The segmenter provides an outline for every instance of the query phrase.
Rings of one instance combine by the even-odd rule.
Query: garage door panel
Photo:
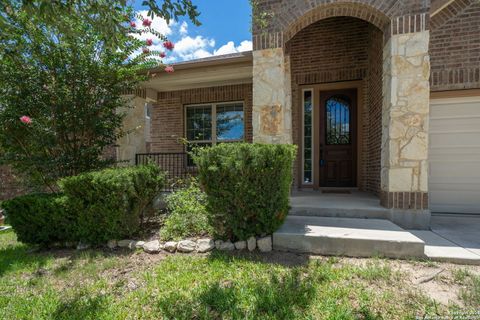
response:
[[[478,147],[479,143],[480,130],[473,131],[467,132],[456,132],[452,130],[450,132],[446,131],[442,133],[431,132],[430,137],[430,144],[437,147],[437,148],[443,146],[445,147],[459,145],[463,146],[467,146]],[[444,129],[448,131],[448,128]]]
[[[480,116],[480,112],[478,104],[479,102],[474,99],[446,99],[435,101],[432,100],[431,104],[435,107],[430,109],[430,118],[434,119],[439,117],[454,118],[457,116]]]
[[[470,181],[473,179],[480,179],[480,173],[478,161],[462,161],[461,163],[453,161],[449,162],[430,162],[430,178],[434,179],[437,177],[446,177],[451,178],[458,179],[462,181]]]
[[[459,213],[480,213],[480,97],[475,98],[467,98],[432,100],[430,111],[429,152],[429,199],[432,212]]]
[[[448,133],[454,131],[460,132],[465,131],[479,132],[480,127],[478,127],[480,120],[480,116],[473,117],[468,115],[461,118],[454,118],[450,119],[440,118],[439,119],[431,118],[430,128],[431,134],[442,133]]]

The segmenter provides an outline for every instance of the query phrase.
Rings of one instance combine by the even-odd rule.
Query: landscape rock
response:
[[[118,244],[117,240],[109,240],[107,243],[107,247],[111,249],[115,249],[118,245]]]
[[[235,249],[235,248],[234,244],[230,241],[226,241],[218,240],[216,241],[215,242],[215,246],[218,250],[225,251],[231,251]]]
[[[272,251],[272,240],[271,236],[266,236],[268,237],[264,237],[257,240],[257,245],[260,251],[263,252],[268,252]]]
[[[145,243],[145,241],[136,241],[135,243],[135,247],[136,249],[140,249],[143,248],[143,247]]]
[[[246,249],[247,245],[246,241],[238,241],[234,243],[235,248],[238,250],[242,250]]]
[[[143,246],[143,248],[146,253],[156,253],[160,252],[161,246],[160,247],[160,242],[157,240],[152,240],[154,241],[146,242]]]
[[[80,244],[79,242],[76,248],[78,250],[85,250],[89,248],[91,246],[88,244],[84,243],[80,242]]]
[[[179,241],[177,247],[177,251],[185,253],[188,253],[194,251],[196,247],[196,242],[189,240],[181,240],[183,241]]]
[[[176,251],[177,247],[177,242],[173,241],[170,241],[166,242],[164,246],[164,250],[165,250],[172,253]]]
[[[122,248],[130,248],[135,245],[135,241],[131,240],[122,240],[118,241],[118,246]]]
[[[254,251],[256,248],[256,242],[257,242],[255,237],[251,236],[253,237],[250,237],[247,241],[247,247],[249,251]]]
[[[215,247],[215,242],[211,239],[205,238],[207,239],[199,239],[198,242],[197,240],[196,251],[200,253],[205,253],[210,251],[214,249]]]

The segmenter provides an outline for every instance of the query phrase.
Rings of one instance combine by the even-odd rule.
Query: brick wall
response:
[[[25,190],[21,183],[19,178],[15,175],[10,167],[3,165],[0,168],[0,200],[6,200],[25,193]]]
[[[364,153],[362,168],[365,168],[363,188],[378,195],[380,191],[381,182],[380,178],[381,166],[382,119],[383,94],[382,90],[383,84],[383,37],[382,32],[373,26],[369,24],[368,61],[368,76],[366,83],[368,89],[364,91],[367,95],[366,99],[367,103],[365,112],[369,112],[364,119],[364,126],[368,126],[364,130],[364,145],[366,149]]]
[[[314,1],[308,0],[258,0],[258,7],[260,11],[272,14],[268,22],[267,28],[261,28],[254,26],[253,42],[254,50],[282,47],[287,42],[298,32],[313,22],[331,17],[346,16],[359,18],[376,26],[384,32],[385,39],[394,34],[400,34],[429,29],[429,17],[430,1],[406,0],[366,0],[346,1],[318,0]]]
[[[184,152],[184,146],[180,140],[185,137],[184,110],[184,106],[190,104],[196,104],[235,101],[244,101],[245,133],[246,141],[252,142],[252,84],[242,84],[240,85],[233,85],[168,92],[160,92],[158,95],[158,102],[153,104],[151,122],[151,142],[149,145],[150,152]]]
[[[290,57],[291,65],[293,107],[292,112],[293,124],[293,140],[295,144],[301,145],[302,141],[301,128],[301,108],[300,101],[301,85],[327,83],[342,81],[365,80],[364,94],[363,98],[364,110],[363,114],[358,114],[362,119],[363,141],[361,141],[363,154],[360,170],[362,184],[358,186],[362,189],[378,193],[380,186],[381,113],[382,97],[383,33],[367,22],[355,18],[343,17],[322,20],[311,25],[299,32],[286,46],[287,53]],[[295,167],[297,178],[300,156]]]
[[[432,18],[432,26],[430,44],[431,66],[431,90],[436,91],[462,89],[480,88],[480,1],[472,0],[460,0],[454,2],[437,15]]]

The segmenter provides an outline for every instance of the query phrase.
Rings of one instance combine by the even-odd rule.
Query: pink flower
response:
[[[142,47],[142,51],[145,55],[146,54],[150,53],[150,50],[148,48],[144,47],[143,49]]]
[[[130,22],[130,27],[135,28],[136,27],[136,23],[133,21]]]
[[[150,26],[152,22],[152,21],[147,18],[145,18],[142,23],[142,25],[146,27],[150,27]]]
[[[32,123],[32,119],[30,117],[23,115],[25,116],[20,117],[20,121],[25,124],[30,124]]]
[[[165,58],[166,57],[166,53],[164,52],[162,52],[159,54],[160,58]]]
[[[173,50],[174,48],[174,44],[170,41],[165,41],[163,44],[164,47],[169,50]]]
[[[174,70],[173,66],[168,66],[164,68],[165,72],[169,73],[173,73],[174,71]]]
[[[153,44],[153,40],[151,39],[147,39],[146,41],[146,45],[149,46],[151,46]]]

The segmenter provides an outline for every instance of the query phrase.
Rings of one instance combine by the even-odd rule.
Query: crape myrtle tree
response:
[[[119,112],[119,107],[126,105],[124,94],[135,90],[150,75],[144,70],[161,65],[161,61],[175,45],[151,27],[153,17],[138,17],[125,1],[94,1],[90,0],[50,1],[0,1],[0,163],[10,165],[34,186],[55,190],[55,183],[59,178],[106,167],[112,164],[113,160],[101,156],[106,148],[114,144],[122,133],[123,113]],[[198,14],[189,1],[165,1],[162,7],[154,1],[144,1],[152,7],[150,11],[169,19],[186,14],[195,22]],[[163,51],[150,50],[154,41],[163,42]],[[140,40],[142,33],[152,34],[152,39]],[[173,72],[173,67],[164,65],[165,72]]]

